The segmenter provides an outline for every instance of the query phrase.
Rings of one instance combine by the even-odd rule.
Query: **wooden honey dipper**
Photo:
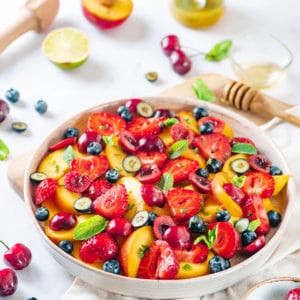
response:
[[[279,100],[267,95],[262,93],[243,83],[232,80],[230,80],[224,87],[222,94],[220,96],[220,102],[231,106],[244,111],[266,113],[274,117],[276,117],[300,127],[300,119],[293,115],[279,108],[276,104]]]

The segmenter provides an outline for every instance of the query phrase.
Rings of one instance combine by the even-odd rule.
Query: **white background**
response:
[[[166,57],[162,52],[159,44],[162,37],[172,33],[178,35],[182,44],[206,52],[216,43],[224,39],[234,39],[250,31],[260,31],[271,32],[288,45],[294,55],[294,60],[286,80],[278,86],[265,92],[292,104],[298,104],[300,100],[299,90],[300,82],[299,70],[300,36],[300,2],[293,0],[253,0],[249,1],[233,0],[226,1],[226,10],[224,16],[217,25],[207,29],[195,30],[184,27],[175,20],[170,13],[170,1],[162,0],[134,0],[134,10],[129,19],[121,26],[114,30],[101,31],[87,21],[83,16],[79,0],[61,0],[60,9],[54,23],[44,33],[28,32],[8,47],[0,56],[0,98],[4,98],[7,89],[12,88],[18,89],[22,97],[18,103],[10,105],[10,115],[0,126],[0,137],[8,146],[11,152],[7,161],[0,161],[0,238],[10,245],[20,241],[29,246],[33,254],[32,264],[26,269],[17,273],[19,278],[19,287],[16,293],[7,299],[25,299],[32,296],[45,300],[59,299],[74,279],[64,271],[45,250],[28,216],[24,203],[9,185],[6,175],[8,165],[11,159],[38,146],[49,133],[64,120],[86,108],[115,99],[156,95],[163,90],[201,73],[216,72],[235,78],[228,60],[216,63],[205,61],[201,56],[194,58],[192,70],[186,76],[180,76],[173,72]],[[61,70],[49,62],[41,53],[41,43],[49,31],[64,26],[76,27],[87,34],[91,43],[90,57],[84,65],[77,69],[69,71]],[[14,22],[17,16],[17,10],[22,1],[14,0],[0,0],[0,26],[2,30],[10,22]],[[41,98],[48,102],[49,110],[45,115],[39,115],[34,109],[34,103]],[[14,121],[22,121],[28,123],[28,130],[20,134],[11,131],[10,124]],[[154,83],[148,82],[143,75],[149,71],[159,72],[159,80]],[[0,268],[5,266],[0,258]],[[5,249],[0,247],[0,256]]]

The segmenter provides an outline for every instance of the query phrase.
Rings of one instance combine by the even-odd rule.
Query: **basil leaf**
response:
[[[258,227],[260,224],[261,223],[259,219],[254,219],[256,220],[251,221],[249,224],[247,229],[251,231],[255,231]]]
[[[198,99],[209,102],[212,102],[216,100],[216,97],[201,78],[196,78],[193,83],[192,85],[192,89],[193,89],[195,94]]]
[[[114,144],[112,137],[113,136],[102,136],[102,138],[106,145],[113,146]]]
[[[173,176],[171,172],[164,172],[158,183],[158,187],[165,193],[170,189],[172,188],[174,184],[174,180]]]
[[[64,151],[63,153],[63,157],[64,161],[68,164],[70,164],[73,159],[75,158],[75,154],[73,150],[72,146],[68,146]]]
[[[0,140],[0,160],[5,160],[8,156],[10,152],[9,148],[7,146],[1,138]]]
[[[164,123],[165,126],[170,127],[173,125],[178,123],[178,119],[174,118],[169,118],[165,120]]]
[[[246,143],[239,143],[237,142],[236,144],[235,142],[231,148],[231,151],[234,153],[253,154],[257,154],[257,150],[253,145]]]
[[[231,180],[231,183],[236,186],[240,188],[242,188],[246,179],[246,177],[242,175],[243,176],[239,176],[235,175]]]
[[[105,218],[99,215],[94,215],[96,216],[93,216],[87,220],[77,225],[74,229],[74,231],[73,236],[75,240],[84,240],[88,239],[97,234],[105,230],[106,227],[108,222]]]
[[[230,49],[232,45],[232,41],[230,40],[224,40],[214,45],[214,46],[210,51],[206,53],[205,58],[206,60],[211,61],[219,61],[224,59],[228,57],[228,54]]]
[[[173,146],[171,146],[169,149],[168,154],[169,152],[169,157],[172,159],[178,158],[183,153],[188,149],[188,141],[186,140],[180,140],[171,145]]]
[[[208,230],[208,234],[207,236],[203,235],[197,237],[194,241],[194,246],[202,241],[207,245],[210,250],[213,246],[216,240],[218,232],[218,226],[215,226],[212,230]]]

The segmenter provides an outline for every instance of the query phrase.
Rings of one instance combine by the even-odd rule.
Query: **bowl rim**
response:
[[[46,142],[62,127],[74,122],[84,115],[99,111],[103,111],[107,108],[118,105],[132,98],[122,98],[115,100],[106,102],[86,109],[72,116],[54,128],[50,133],[33,152],[25,169],[24,184],[24,196],[27,209],[32,220],[46,246],[50,249],[55,258],[59,260],[76,266],[82,268],[83,273],[90,272],[95,276],[99,276],[103,279],[113,280],[116,282],[115,286],[118,291],[118,282],[126,282],[130,286],[142,286],[142,291],[155,287],[167,290],[170,290],[180,286],[183,290],[187,284],[194,284],[205,283],[214,280],[218,281],[218,286],[219,290],[226,288],[245,278],[241,276],[229,285],[225,284],[223,278],[239,272],[243,268],[248,267],[249,271],[248,278],[256,269],[253,265],[256,261],[260,262],[260,266],[269,259],[276,249],[280,241],[279,238],[286,229],[288,221],[295,205],[296,186],[293,177],[291,176],[288,184],[286,197],[287,203],[283,218],[281,223],[274,234],[264,247],[258,252],[239,263],[224,271],[194,278],[169,280],[147,280],[116,275],[99,270],[80,261],[66,253],[53,243],[47,236],[36,218],[33,211],[34,205],[32,200],[29,176],[38,164],[35,160],[35,156],[41,152],[45,154],[48,149]],[[204,106],[213,113],[221,114],[233,120],[238,121],[248,127],[256,131],[267,140],[269,145],[276,151],[276,155],[280,161],[285,172],[291,173],[287,163],[283,155],[268,135],[262,129],[252,122],[237,113],[227,110],[223,107],[212,103],[204,102],[188,97],[152,96],[142,96],[138,98],[148,101],[160,102],[166,105],[173,101],[181,105],[198,106]],[[170,296],[162,295],[157,298],[148,293],[141,295],[151,299],[170,299]],[[131,291],[118,292],[117,293],[129,296],[140,296]],[[191,296],[199,296],[209,294],[212,292],[201,294],[201,290]],[[170,295],[178,298],[181,295],[170,291]],[[264,261],[261,263],[262,257],[264,257]],[[100,287],[105,289],[107,287]],[[111,292],[117,292],[107,290]]]

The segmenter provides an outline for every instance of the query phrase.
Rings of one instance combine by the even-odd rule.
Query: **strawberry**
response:
[[[262,198],[267,198],[271,197],[274,191],[275,186],[275,182],[273,177],[269,174],[260,172],[258,172],[252,171],[254,172],[249,172],[245,174],[244,173],[245,178],[244,185],[243,183],[242,190],[248,195],[256,194]]]
[[[116,258],[118,254],[119,248],[117,243],[114,238],[110,235],[105,232],[104,233],[100,233],[86,240],[82,241],[79,251],[79,255],[82,260],[88,263],[104,262],[105,261]]]
[[[199,152],[205,159],[214,158],[218,159],[224,163],[231,155],[231,149],[228,138],[224,135],[220,133],[213,133],[209,134],[203,134],[195,138],[193,142],[194,146],[198,148]]]
[[[179,157],[175,159],[171,159],[167,161],[162,169],[162,173],[169,172],[171,172],[175,183],[184,180],[188,178],[189,174],[194,172],[199,168],[199,164],[197,161],[182,157]]]
[[[187,128],[184,124],[179,122],[171,126],[170,131],[170,133],[174,141],[184,140],[188,140],[189,145],[191,145],[193,140],[195,136],[195,134],[191,129]]]
[[[198,120],[198,126],[200,129],[202,125],[206,123],[211,123],[213,126],[213,133],[221,133],[225,126],[225,125],[224,121],[216,117],[212,116],[205,116],[207,117],[203,117]]]
[[[167,192],[166,198],[167,196],[167,202],[169,206],[171,216],[174,218],[175,222],[184,222],[189,220],[189,218],[195,215],[199,212],[202,205],[203,200],[201,194],[193,190],[180,187],[175,188],[171,189]]]
[[[104,174],[108,169],[109,167],[109,163],[107,157],[103,155],[97,155],[95,156],[79,157],[72,160],[70,165],[71,171],[77,171],[81,173],[81,175],[85,175],[89,176],[90,180],[93,181]]]
[[[100,179],[91,183],[87,190],[85,190],[84,194],[91,199],[94,200],[98,197],[103,194],[112,187],[111,183],[110,183],[106,180]]]
[[[57,180],[50,178],[46,178],[46,179],[39,183],[39,185],[38,185],[34,195],[34,201],[36,205],[40,205],[40,204],[48,199],[50,199],[55,193],[58,184]]]
[[[126,212],[128,204],[128,198],[126,189],[123,184],[115,184],[108,190],[103,194],[98,197],[93,203],[92,207],[94,212],[108,219],[111,219],[117,217],[122,217]]]
[[[161,125],[165,119],[165,118],[161,117],[157,118],[156,117],[150,118],[138,117],[134,117],[131,122],[130,121],[127,125],[127,130],[137,139],[141,138],[145,136],[155,135],[159,133],[161,130]]]
[[[245,137],[235,137],[230,140],[230,144],[231,148],[235,143],[242,143],[249,144],[255,147],[256,149],[256,146],[254,142],[250,139]]]
[[[249,219],[249,221],[257,220],[257,218],[260,222],[259,226],[257,227],[255,231],[258,235],[262,234],[266,234],[269,232],[270,228],[269,220],[263,203],[263,199],[259,196],[254,194],[247,197],[246,197],[244,205],[242,207],[243,212],[243,216]]]
[[[138,277],[146,279],[174,279],[177,274],[179,270],[179,263],[172,249],[166,241],[156,240],[151,244],[149,249],[141,260],[138,271]]]
[[[70,191],[77,193],[81,193],[87,189],[90,186],[91,182],[90,178],[86,175],[79,173],[81,172],[75,171],[71,171],[67,173],[66,173],[64,177],[64,187]]]
[[[88,119],[87,126],[88,130],[94,131],[99,133],[102,136],[106,136],[113,135],[118,136],[122,130],[126,129],[126,121],[121,117],[117,114],[110,113],[104,112],[100,112],[92,114],[91,114]]]
[[[294,288],[290,290],[289,290],[284,299],[285,300],[300,300],[300,288]]]
[[[68,147],[66,146],[74,145],[77,139],[77,138],[75,135],[74,137],[70,137],[62,140],[55,144],[49,147],[50,152],[51,151],[55,151],[61,149]]]
[[[134,154],[139,157],[142,163],[142,165],[151,164],[155,163],[160,169],[164,164],[167,159],[168,158],[166,153],[157,151],[146,152],[144,151],[139,151]]]
[[[207,259],[209,250],[208,247],[205,243],[201,242],[197,244],[192,246],[190,250],[185,250],[175,249],[174,251],[176,256],[179,261],[194,263],[201,263],[205,261]]]
[[[264,235],[261,235],[256,238],[256,239],[246,246],[241,249],[241,252],[249,256],[255,253],[259,250],[265,246],[266,240]]]
[[[218,255],[226,259],[229,259],[233,257],[236,253],[239,247],[240,243],[240,236],[238,232],[230,222],[214,222],[216,223],[211,223],[208,225],[208,229],[211,230],[217,227],[216,232],[216,238],[212,246],[213,251]]]
[[[135,175],[136,179],[137,179],[142,183],[154,183],[158,181],[161,177],[162,173],[161,171],[155,163],[151,164],[148,164],[142,165],[138,172]]]

